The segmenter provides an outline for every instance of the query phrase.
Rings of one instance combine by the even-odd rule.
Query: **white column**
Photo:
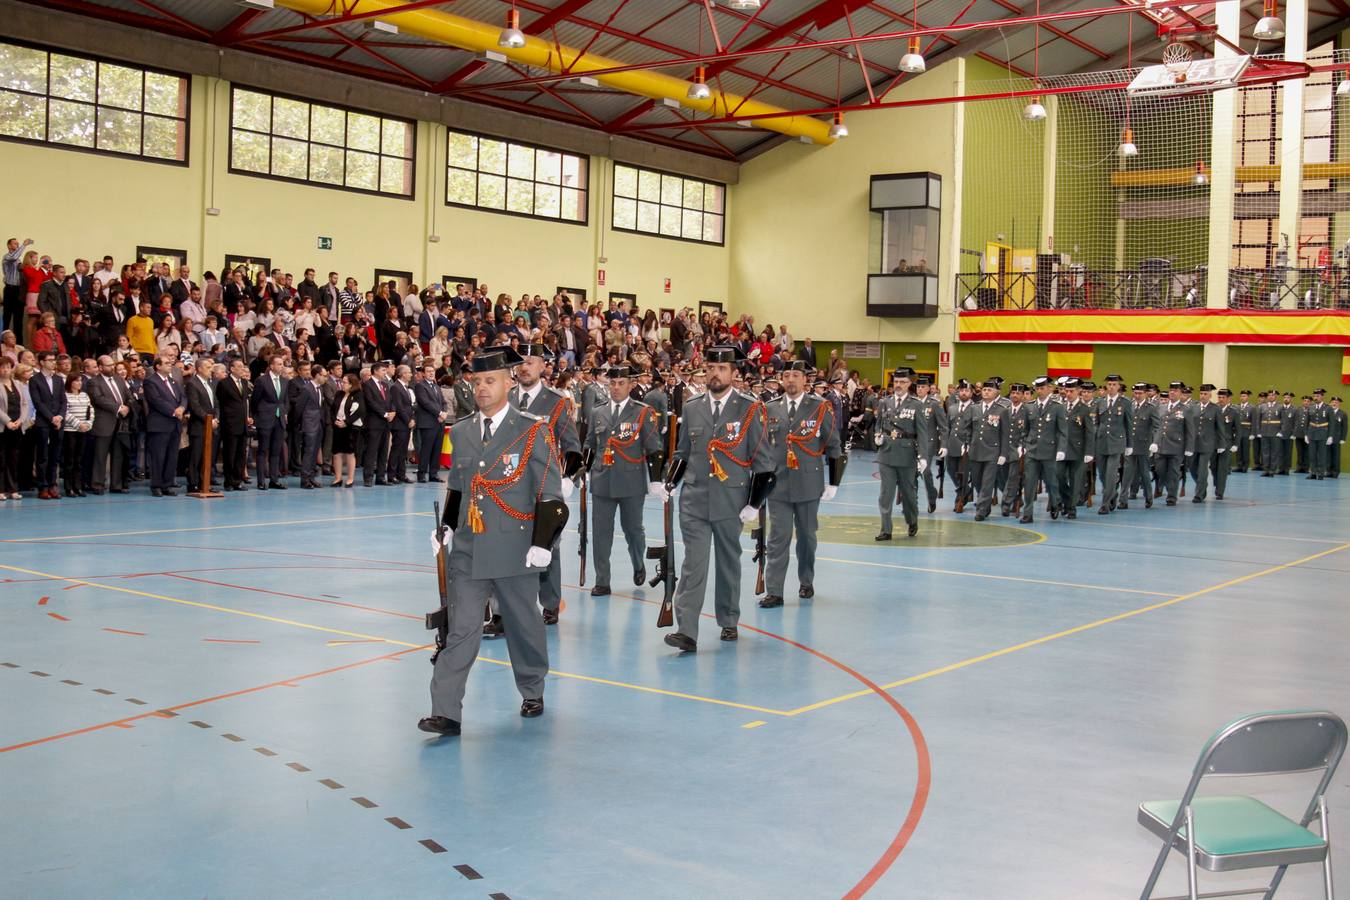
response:
[[[1207,308],[1224,310],[1228,304],[1228,279],[1232,247],[1236,156],[1235,126],[1238,94],[1236,90],[1223,90],[1213,93],[1210,159],[1207,168],[1210,181],[1210,205],[1208,253]],[[1227,382],[1228,348],[1223,344],[1205,344],[1203,350],[1202,376],[1204,381],[1223,387]],[[1216,5],[1216,23],[1219,34],[1236,44],[1240,37],[1240,3],[1236,0],[1223,0]],[[1215,58],[1231,58],[1237,53],[1221,42],[1215,41]]]
[[[1058,95],[1050,95],[1042,98],[1047,112],[1047,117],[1043,124],[1042,197],[1041,225],[1038,250],[1042,253],[1054,251],[1053,238],[1055,227],[1057,147],[1058,125]]]
[[[943,179],[942,213],[948,224],[944,237],[939,272],[945,283],[939,284],[939,322],[945,321],[950,327],[939,327],[938,333],[939,354],[945,352],[950,354],[950,366],[944,370],[939,362],[937,380],[941,386],[950,381],[955,370],[955,353],[959,297],[956,288],[956,276],[962,265],[961,247],[963,192],[963,164],[965,103],[957,103],[953,106],[953,125],[952,142],[953,152],[952,177]],[[955,93],[959,96],[966,94],[966,65],[964,57],[957,61]]]
[[[1282,101],[1279,206],[1276,234],[1277,245],[1283,245],[1282,235],[1287,235],[1289,252],[1288,264],[1293,267],[1300,266],[1298,238],[1301,214],[1303,154],[1303,117],[1305,89],[1304,79],[1290,79],[1281,83],[1279,89]],[[1307,0],[1289,0],[1282,10],[1286,24],[1285,59],[1297,62],[1306,61],[1308,20]]]

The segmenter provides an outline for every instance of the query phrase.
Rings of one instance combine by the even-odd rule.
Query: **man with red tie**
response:
[[[181,429],[186,410],[186,404],[182,389],[175,383],[172,376],[173,358],[166,354],[155,357],[154,372],[145,378],[143,388],[148,412],[146,426],[146,452],[152,496],[176,496],[176,471]]]
[[[388,361],[377,361],[371,365],[371,376],[364,384],[362,390],[368,413],[366,417],[367,430],[365,456],[363,463],[363,480],[366,487],[389,484],[386,475],[390,446],[390,423],[395,415],[389,396]]]

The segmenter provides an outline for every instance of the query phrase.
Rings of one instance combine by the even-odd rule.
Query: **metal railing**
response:
[[[1263,269],[1238,268],[1229,271],[1229,309],[1275,311],[1350,310],[1350,268],[1338,264],[1314,268],[1285,268]]]

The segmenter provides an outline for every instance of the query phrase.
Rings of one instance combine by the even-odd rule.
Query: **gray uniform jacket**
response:
[[[1054,460],[1059,452],[1067,452],[1067,418],[1064,404],[1038,400],[1026,404],[1028,425],[1025,440],[1026,456],[1039,460]]]
[[[1134,417],[1133,405],[1130,399],[1119,395],[1111,402],[1105,397],[1097,399],[1095,405],[1097,417],[1096,446],[1095,456],[1123,455],[1125,450],[1136,445],[1133,425]]]
[[[929,419],[921,401],[911,394],[898,401],[892,393],[882,400],[877,413],[876,433],[883,439],[877,449],[877,463],[886,465],[907,467],[916,465],[919,459],[929,460],[929,449],[932,438]]]
[[[966,411],[972,406],[977,405],[977,401],[972,401],[966,404],[966,410],[962,410],[960,401],[948,404],[947,413],[947,427],[942,434],[941,445],[947,449],[949,455],[956,456],[960,455],[960,448],[965,442],[961,437],[962,430],[961,421]]]
[[[986,410],[982,402],[972,402],[967,408],[955,430],[959,435],[960,443],[968,446],[968,454],[971,461],[982,462],[996,461],[999,457],[1008,458],[1011,454],[1010,438],[1011,426],[1008,409],[997,402],[991,403]]]
[[[1030,425],[1029,412],[1029,405],[1025,402],[1009,408],[1010,426],[1009,440],[1010,448],[1014,451],[1025,446],[1026,436]]]
[[[598,406],[594,412],[594,419],[587,433],[586,444],[595,454],[590,470],[590,486],[592,495],[614,499],[646,495],[650,479],[645,457],[662,452],[659,431],[659,417],[652,408],[643,403],[628,399],[614,418],[609,404]]]
[[[568,402],[564,394],[544,384],[536,394],[530,406],[526,411],[545,420],[552,428],[555,448],[561,460],[563,454],[581,452],[576,425],[568,413]],[[519,387],[511,389],[510,402],[513,406],[518,406],[521,393]]]
[[[1095,420],[1092,406],[1079,399],[1067,408],[1065,421],[1067,438],[1065,451],[1067,460],[1082,460],[1085,456],[1092,455],[1095,447]]]
[[[1145,400],[1132,410],[1132,444],[1136,449],[1136,453],[1146,454],[1159,424],[1160,419],[1159,404],[1149,400]]]
[[[797,503],[819,500],[825,486],[827,460],[841,456],[840,432],[835,428],[833,406],[827,401],[809,394],[802,394],[795,415],[789,416],[790,399],[785,396],[774,400],[766,405],[768,434],[777,478],[770,500]],[[797,464],[794,468],[789,461],[789,451]]]
[[[924,404],[929,423],[929,437],[928,444],[924,449],[924,457],[932,459],[941,447],[942,436],[948,432],[948,419],[945,405],[939,400],[931,395],[919,402]]]
[[[1229,441],[1224,432],[1225,428],[1220,408],[1216,403],[1201,404],[1195,415],[1196,432],[1195,451],[1202,453],[1216,453],[1220,447],[1227,449]]]
[[[1196,431],[1193,410],[1185,402],[1179,402],[1169,408],[1169,403],[1159,403],[1159,419],[1155,427],[1152,443],[1158,444],[1158,455],[1181,455],[1185,452],[1195,452]]]
[[[725,395],[720,420],[714,425],[711,393],[705,393],[690,399],[684,405],[680,435],[675,457],[686,461],[686,471],[681,483],[680,494],[681,510],[705,521],[714,521],[737,517],[748,502],[751,473],[772,471],[774,467],[766,432],[766,415],[762,404],[744,392],[732,390]],[[713,473],[719,471],[726,476],[725,481]]]
[[[462,419],[452,427],[451,437],[455,448],[446,488],[462,494],[452,545],[452,562],[476,579],[504,578],[528,573],[523,562],[532,542],[534,508],[538,499],[560,500],[560,473],[549,444],[546,422],[511,406],[487,445],[482,444],[482,415]],[[470,506],[475,506],[483,521],[483,532],[476,535],[469,523]]]

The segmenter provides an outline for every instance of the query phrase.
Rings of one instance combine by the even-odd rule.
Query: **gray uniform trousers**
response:
[[[938,492],[936,483],[934,479],[933,466],[928,466],[921,476],[925,486],[927,499],[930,505],[936,502]]]
[[[1057,462],[1053,459],[1043,460],[1027,455],[1025,459],[1025,480],[1022,516],[1032,515],[1038,482],[1043,480],[1051,503],[1057,505],[1060,499]]]
[[[783,596],[790,548],[795,527],[798,578],[800,586],[810,586],[814,584],[815,559],[817,540],[819,500],[794,503],[769,499],[768,504],[768,519],[766,581],[766,595]]]
[[[1156,454],[1155,459],[1158,471],[1157,479],[1165,490],[1167,498],[1175,500],[1177,496],[1178,486],[1182,471],[1184,457],[1180,454]]]
[[[986,516],[991,512],[992,496],[995,489],[1000,468],[996,460],[982,461],[976,461],[967,457],[967,464],[971,489],[975,493],[977,514]]]
[[[1096,457],[1102,490],[1100,504],[1108,509],[1112,509],[1118,498],[1121,479],[1121,460],[1133,457],[1125,457],[1121,454],[1109,454]]]
[[[1080,505],[1083,494],[1083,488],[1086,465],[1081,459],[1067,459],[1058,463],[1059,495],[1051,493],[1052,502],[1057,499],[1061,510],[1067,512]]]
[[[1215,456],[1211,464],[1211,472],[1217,497],[1222,498],[1225,492],[1228,475],[1237,455],[1232,452],[1224,452]]]
[[[548,670],[545,627],[534,603],[539,589],[539,574],[531,572],[495,579],[474,579],[469,576],[468,560],[459,561],[451,554],[451,611],[446,645],[437,658],[430,687],[433,714],[462,722],[462,704],[468,675],[478,654],[482,636],[483,609],[489,595],[495,597],[503,620],[512,670],[518,689],[524,699],[537,699],[543,697],[545,676]]]
[[[679,518],[685,551],[674,606],[678,631],[696,641],[706,591],[710,553],[714,553],[715,575],[714,595],[716,619],[720,627],[733,627],[738,624],[740,613],[739,599],[741,575],[741,521],[736,517],[710,522],[686,511],[682,502]]]
[[[633,572],[643,568],[646,548],[643,515],[645,494],[618,499],[592,494],[590,498],[592,518],[595,584],[607,586],[611,584],[611,556],[614,533],[615,511],[618,510]]]
[[[561,561],[560,546],[555,546],[552,550],[552,558],[548,568],[537,575],[537,594],[539,605],[544,609],[554,611],[559,610],[561,602]]]
[[[1152,481],[1153,473],[1149,452],[1137,452],[1125,459],[1125,485],[1128,497],[1134,497],[1138,491],[1142,491],[1145,498],[1151,497],[1153,489]]]
[[[1217,454],[1213,452],[1203,452],[1197,450],[1190,460],[1192,468],[1192,477],[1195,483],[1194,497],[1202,499],[1206,497],[1211,468]]]
[[[1273,436],[1262,436],[1260,440],[1261,452],[1260,462],[1265,473],[1274,474],[1281,470],[1283,463],[1283,455],[1284,443],[1283,439]]]
[[[917,466],[894,466],[879,462],[878,466],[881,486],[879,501],[882,533],[892,533],[892,509],[896,501],[897,488],[904,518],[907,525],[915,525],[918,521],[917,494]]]
[[[1014,454],[1006,465],[1007,473],[1007,478],[1001,500],[1001,510],[1004,515],[1011,515],[1017,498],[1023,491],[1023,471],[1024,466]]]

